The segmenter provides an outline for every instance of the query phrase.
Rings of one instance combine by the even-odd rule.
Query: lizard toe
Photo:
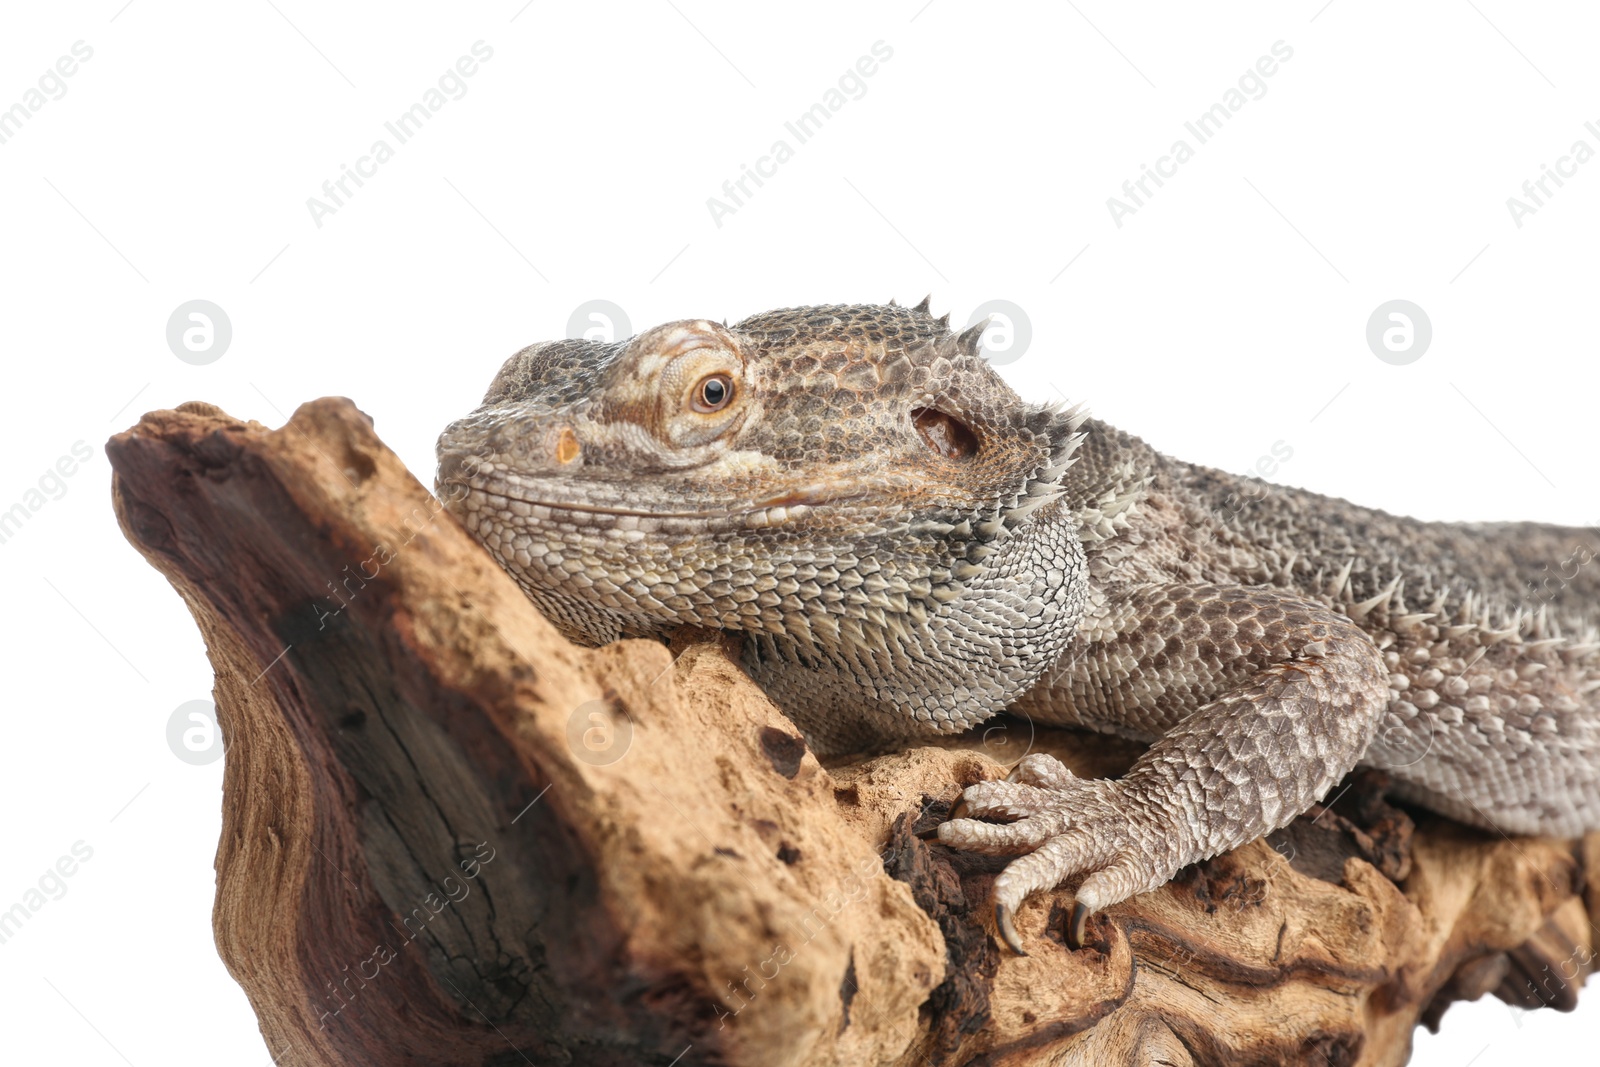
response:
[[[1165,880],[1169,873],[1155,871],[1148,858],[1126,847],[1111,846],[1084,828],[1075,828],[1051,838],[1033,852],[1012,862],[996,880],[994,888],[997,925],[1007,945],[1024,956],[1011,918],[1028,896],[1088,871],[1078,890],[1066,931],[1068,946],[1076,951],[1084,943],[1088,919],[1097,912]]]
[[[1154,842],[1172,837],[1172,827],[1155,827],[1144,807],[1129,802],[1119,783],[1097,780],[1074,779],[1072,788],[1049,792],[1050,800],[1043,809],[1016,822],[997,824],[968,819],[941,826],[941,840],[953,846],[993,854],[1032,849],[1010,863],[994,882],[996,920],[1002,940],[1016,950],[1014,914],[1029,896],[1075,878],[1081,879],[1067,931],[1068,944],[1075,949],[1081,947],[1090,915],[1163,883],[1173,875],[1172,865],[1159,858]],[[1007,785],[1012,789],[1043,790],[1014,783],[986,783]]]
[[[1013,783],[1058,790],[1069,788],[1079,780],[1069,769],[1056,758],[1044,753],[1032,753],[1021,758],[1007,776],[1006,780]]]
[[[1028,784],[1020,784],[1005,780],[994,780],[975,784],[963,790],[960,815],[953,807],[951,817],[983,817],[1012,819],[1023,818],[1043,812],[1059,804],[1060,793]]]
[[[1098,911],[1165,883],[1174,872],[1165,870],[1139,851],[1124,848],[1106,865],[1087,874],[1079,885],[1068,930],[1068,944],[1075,949],[1081,947],[1087,918]]]
[[[1050,837],[1030,853],[1011,862],[995,880],[994,893],[997,905],[1003,905],[1014,912],[1030,896],[1039,891],[1049,889],[1085,870],[1099,867],[1110,859],[1110,848],[1081,828],[1076,827]]]
[[[972,819],[958,819],[945,822],[939,828],[939,841],[951,847],[984,854],[1008,854],[1031,851],[1059,835],[1065,829],[1066,815],[1058,811],[1047,811],[1015,822],[995,823]]]

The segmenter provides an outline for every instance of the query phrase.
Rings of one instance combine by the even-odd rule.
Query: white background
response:
[[[0,1059],[80,1064],[268,1064],[252,1013],[216,957],[209,924],[222,764],[188,766],[167,748],[168,717],[212,684],[199,636],[179,600],[118,534],[102,442],[147,410],[199,398],[275,426],[300,402],[333,393],[353,397],[426,484],[438,430],[474,406],[501,359],[528,342],[562,335],[580,303],[603,298],[624,307],[635,330],[690,315],[730,319],[788,304],[933,299],[959,323],[992,298],[1025,308],[1033,340],[1003,372],[1029,398],[1070,397],[1180,457],[1243,473],[1280,441],[1294,451],[1275,479],[1426,518],[1597,522],[1594,252],[1600,161],[1587,164],[1518,228],[1505,202],[1600,121],[1596,15],[1576,4],[1309,2],[1218,5],[964,5],[948,0],[806,5],[787,14],[701,0],[620,4],[318,5],[299,0],[7,5],[0,34],[0,109],[15,104],[80,39],[94,54],[0,149],[5,376],[0,512],[18,502],[81,439],[94,456],[0,548],[6,684],[0,910],[16,902],[80,839],[94,854],[0,951]],[[1440,1037],[1419,1036],[1416,1064],[1487,1067],[1593,1049],[1600,999],[1570,1015],[1515,1015],[1497,1001],[1451,1008]],[[1410,366],[1381,363],[1364,342],[1367,316],[1394,297],[1417,302],[1433,321],[1432,347]],[[168,315],[196,297],[218,303],[232,320],[232,345],[209,366],[181,363],[165,341]],[[1203,146],[1184,130],[1280,39],[1294,56]],[[384,130],[481,39],[494,53],[408,144]],[[893,55],[806,145],[784,131],[880,40]],[[1182,136],[1197,152],[1119,229],[1105,202]],[[782,136],[796,154],[718,227],[705,203]],[[396,152],[318,228],[305,203],[382,136]]]

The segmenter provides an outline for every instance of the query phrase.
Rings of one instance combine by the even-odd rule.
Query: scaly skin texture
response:
[[[700,319],[671,323],[613,345],[573,340],[532,345],[507,361],[478,410],[447,428],[439,443],[441,496],[558,627],[583,644],[664,634],[685,623],[744,633],[744,666],[824,755],[969,728],[1008,706],[1039,721],[1117,733],[1151,744],[1127,775],[1116,781],[1078,779],[1050,756],[1027,756],[1007,779],[966,789],[968,814],[939,828],[952,847],[1020,854],[995,882],[999,932],[1020,952],[1010,915],[1029,893],[1078,877],[1073,942],[1091,912],[1161,885],[1182,867],[1287,825],[1359,762],[1392,772],[1399,794],[1459,820],[1509,833],[1575,834],[1600,825],[1600,540],[1596,530],[1535,525],[1424,523],[1171,460],[1131,436],[1072,411],[1024,403],[978,355],[979,328],[956,337],[923,306],[831,306],[771,311],[728,327]]]

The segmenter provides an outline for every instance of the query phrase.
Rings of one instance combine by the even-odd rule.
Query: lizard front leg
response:
[[[989,853],[1029,852],[1009,865],[995,882],[996,916],[1001,935],[1015,951],[1023,952],[1011,916],[1027,895],[1082,875],[1067,937],[1078,948],[1090,913],[1166,883],[1182,867],[1250,841],[1294,820],[1352,768],[1365,752],[1388,701],[1387,675],[1378,648],[1358,626],[1318,603],[1271,588],[1154,584],[1115,591],[1084,622],[1053,676],[1046,676],[1017,707],[1042,722],[1079,725],[1155,741],[1121,780],[1081,780],[1049,755],[1026,756],[1007,781],[980,783],[964,791],[970,814],[1016,820],[997,824],[963,817],[942,824],[939,839],[954,847]]]

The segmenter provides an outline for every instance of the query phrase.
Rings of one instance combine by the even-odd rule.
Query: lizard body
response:
[[[686,319],[610,345],[576,339],[529,346],[506,362],[480,407],[441,436],[438,487],[454,511],[567,637],[592,645],[694,624],[744,633],[743,665],[823,755],[965,729],[1008,707],[1041,722],[1116,732],[1152,746],[1121,780],[1080,780],[1050,756],[1027,755],[1007,779],[966,789],[969,815],[943,824],[939,836],[954,847],[1020,855],[995,881],[999,932],[1020,952],[1010,915],[1029,893],[1081,876],[1069,937],[1078,944],[1089,913],[1165,883],[1178,869],[1287,825],[1358,763],[1390,771],[1400,795],[1464,822],[1514,833],[1574,834],[1600,825],[1600,569],[1597,531],[1530,524],[1430,524],[1169,459],[1134,437],[1071,410],[1024,403],[979,355],[980,327],[956,337],[922,306],[828,306],[771,311],[731,326]]]

